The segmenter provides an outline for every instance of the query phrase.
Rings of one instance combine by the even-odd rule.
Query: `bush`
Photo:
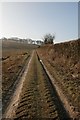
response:
[[[55,36],[50,34],[46,34],[43,39],[45,44],[53,44],[53,40],[55,39]]]

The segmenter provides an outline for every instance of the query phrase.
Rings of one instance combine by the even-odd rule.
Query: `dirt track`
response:
[[[15,91],[12,98],[10,103],[6,110],[4,117],[5,118],[14,118],[16,120],[26,118],[41,118],[39,119],[46,118],[51,118],[57,120],[62,120],[69,119],[69,116],[64,107],[63,104],[60,99],[50,79],[44,69],[39,59],[37,53],[36,55],[36,51],[34,51],[26,69],[21,78],[20,82],[19,82]]]
[[[51,47],[45,49],[45,47],[43,47],[43,51],[42,51],[39,52],[37,48],[37,50],[38,56],[39,54],[40,59],[37,57],[36,50],[31,58],[33,58],[29,61],[27,63],[29,62],[28,67],[26,66],[28,65],[23,65],[21,66],[27,68],[25,69],[21,70],[21,75],[16,75],[19,76],[19,80],[15,79],[16,80],[15,84],[13,83],[14,84],[10,87],[12,88],[5,92],[7,93],[5,98],[3,98],[4,101],[8,100],[8,105],[7,109],[5,109],[6,107],[6,105],[3,106],[4,109],[6,114],[5,114],[4,118],[11,118],[16,119],[31,118],[29,119],[37,118],[41,120],[43,119],[41,118],[45,118],[45,120],[48,118],[52,119],[61,120],[69,120],[69,116],[72,118],[77,118],[72,120],[78,120],[80,117],[80,113],[78,108],[80,107],[73,104],[72,104],[75,99],[74,100],[71,96],[72,94],[68,98],[69,92],[66,93],[64,87],[67,84],[64,84],[68,81],[63,81],[61,80],[64,80],[66,79],[61,79],[66,77],[64,75],[62,71],[62,74],[58,74],[57,73],[59,72],[54,70],[55,66],[56,67],[56,69],[58,64],[61,68],[60,70],[64,70],[64,66],[62,67],[60,66],[62,65],[58,63],[63,63],[60,60],[60,57],[56,57],[59,58],[58,62],[59,62],[55,64],[56,60],[54,58],[55,52],[54,55],[52,50],[48,55],[46,54],[49,49],[51,50]],[[77,86],[74,86],[74,89],[71,89],[72,93],[73,92],[75,88],[77,89],[79,84],[78,83],[78,79],[76,79],[75,82]],[[9,70],[15,70],[10,63],[10,67],[6,67],[4,68],[9,68]],[[69,78],[71,77],[69,75],[68,78],[70,82],[74,80]],[[77,91],[77,92],[75,91],[74,93],[78,93],[74,95],[78,95],[79,92]],[[62,81],[62,82],[64,86],[63,86],[59,83],[61,82]],[[74,81],[71,85],[72,88],[74,83]],[[12,95],[12,97],[10,97],[10,92]],[[72,103],[68,100],[71,100],[72,98]],[[63,50],[62,53],[59,55],[63,55]],[[54,72],[58,75],[55,76]],[[10,80],[10,84],[12,79],[12,77]],[[63,76],[61,78],[60,75],[62,75]],[[17,81],[17,86],[15,85],[16,83]],[[69,114],[70,115],[67,114],[67,110]],[[3,86],[3,88],[7,88],[5,87]],[[9,98],[10,99],[12,100],[9,101]],[[76,101],[77,105],[80,105],[77,103]],[[18,59],[17,62],[19,63]],[[43,60],[40,60],[41,58]],[[68,74],[71,75],[71,73]],[[53,50],[53,45],[52,48]],[[42,46],[41,49],[42,50]],[[16,71],[15,73],[17,73]],[[9,75],[11,75],[10,73]],[[69,87],[68,85],[67,87]],[[44,51],[46,52],[43,52]],[[49,55],[51,56],[48,56]],[[14,67],[14,64],[13,65]],[[16,66],[15,67],[16,69]],[[20,69],[20,66],[19,67]],[[7,87],[7,84],[6,85]],[[78,99],[78,96],[77,97]]]
[[[53,118],[57,120],[59,120],[68,119],[69,117],[60,100],[55,89],[52,84],[49,78],[43,68],[41,64],[38,59],[36,52],[34,52],[31,62],[29,66],[28,72],[25,78],[25,81],[24,81],[22,90],[20,95],[19,102],[18,106],[15,112],[16,113],[15,115],[15,119],[32,118]],[[11,114],[9,118],[12,118],[12,116]],[[9,111],[11,111],[10,109]]]

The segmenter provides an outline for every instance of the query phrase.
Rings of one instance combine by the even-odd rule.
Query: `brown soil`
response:
[[[19,76],[24,83],[19,81],[17,81],[18,85],[17,86],[13,91],[14,91],[14,93],[12,97],[11,102],[6,110],[8,110],[7,115],[6,113],[6,118],[13,118],[16,120],[26,118],[24,119],[31,118],[29,119],[38,118],[42,119],[43,118],[47,119],[50,118],[58,120],[64,120],[69,119],[69,115],[71,116],[70,117],[79,119],[80,115],[80,101],[80,89],[79,85],[80,81],[79,82],[80,76],[80,64],[79,60],[80,56],[80,40],[75,40],[77,41],[62,43],[61,44],[49,45],[43,46],[36,50],[39,56],[39,58],[36,53],[35,51],[34,53],[31,62],[30,61],[28,72],[25,73],[25,68],[22,72],[21,65],[24,66],[26,62],[26,58],[28,54],[32,54],[27,51],[24,50],[20,52],[19,50],[18,54],[16,54],[14,52],[15,58],[12,54],[8,55],[8,54],[3,56],[3,65],[4,71],[3,69],[4,75],[3,73],[4,78],[3,83],[6,85],[3,88],[3,95],[8,97],[8,95],[6,94],[4,95],[4,91],[6,93],[9,93],[4,90],[6,87],[6,91],[9,89],[11,91],[9,88],[10,85],[14,86],[13,79],[13,77],[11,77],[11,74]],[[21,75],[15,73],[18,73],[19,69],[21,69],[22,73]],[[44,71],[49,71],[50,76]],[[6,81],[6,77],[7,75],[7,79],[10,78],[10,79]],[[10,82],[8,86],[7,81]],[[10,73],[8,72],[9,70],[10,68]],[[12,59],[11,61],[10,63],[10,59]],[[44,65],[45,63],[45,67],[44,69]],[[24,76],[24,80],[23,77],[20,76]],[[8,99],[4,99],[2,100],[6,100]],[[43,65],[41,63],[42,61]],[[8,69],[5,68],[7,67]]]
[[[5,111],[5,113],[3,115],[4,118],[13,118],[15,114],[16,109],[19,102],[19,99],[20,95],[23,85],[25,78],[26,75],[28,71],[29,67],[33,54],[32,55],[29,61],[28,65],[26,65],[25,70],[22,76],[20,76],[20,81],[19,79],[18,83],[15,88],[13,92],[14,94],[12,96],[10,102],[9,100],[9,104]]]
[[[50,73],[53,78],[55,78],[55,81],[56,83],[62,91],[65,96],[65,99],[66,97],[68,101],[67,102],[69,103],[71,111],[73,111],[75,115],[75,116],[79,118],[80,116],[80,86],[79,88],[80,80],[80,61],[79,63],[80,55],[80,40],[74,40],[76,41],[72,41],[64,43],[57,44],[53,45],[49,45],[43,46],[37,50],[40,57],[40,58],[46,66]]]
[[[19,78],[22,74],[24,72],[25,66],[25,64],[26,66],[28,62],[32,51],[35,46],[32,46],[22,43],[3,41],[2,44],[2,104],[3,108],[2,106],[3,110],[2,108],[3,114],[5,110],[8,105],[11,95],[12,97],[13,92],[15,89],[17,82],[18,84]]]
[[[26,118],[24,119],[31,118],[38,118],[42,119],[43,118],[47,119],[49,118],[53,118],[57,120],[64,119],[68,119],[69,117],[62,104],[58,96],[56,91],[47,75],[38,59],[38,58],[35,52],[34,51],[34,55],[33,57],[27,74],[23,85],[22,91],[20,97],[19,103],[16,111],[15,120],[21,119]]]

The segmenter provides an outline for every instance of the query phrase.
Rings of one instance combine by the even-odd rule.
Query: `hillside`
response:
[[[80,60],[79,62],[80,58],[80,39],[76,40],[63,43],[60,43],[52,45],[45,45],[37,49],[39,55],[43,62],[46,66],[48,69],[50,73],[55,79],[56,82],[60,87],[63,91],[64,94],[67,98],[69,103],[73,110],[74,111],[77,113],[80,112],[80,86],[79,88],[80,82]]]

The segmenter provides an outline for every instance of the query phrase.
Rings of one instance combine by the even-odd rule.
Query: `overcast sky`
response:
[[[47,33],[54,33],[56,37],[55,40],[55,42],[61,42],[69,40],[78,38],[78,3],[76,2],[47,2],[49,3],[45,2],[30,2],[32,3],[26,2],[3,2],[5,3],[1,3],[1,32],[0,37],[18,37],[25,38],[40,39]]]

